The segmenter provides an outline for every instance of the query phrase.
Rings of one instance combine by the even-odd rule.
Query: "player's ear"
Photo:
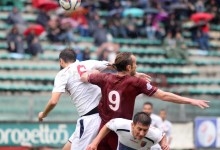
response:
[[[62,58],[59,59],[60,64],[63,64],[64,62]]]
[[[130,71],[131,69],[131,65],[127,65],[126,68],[127,71]]]
[[[134,127],[134,123],[132,121],[131,125],[132,129]]]

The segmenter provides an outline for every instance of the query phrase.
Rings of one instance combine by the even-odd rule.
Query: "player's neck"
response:
[[[117,72],[117,75],[122,76],[128,75],[130,74],[126,71],[120,71],[122,72]]]
[[[66,63],[64,66],[65,69],[67,67],[71,64],[73,63]]]

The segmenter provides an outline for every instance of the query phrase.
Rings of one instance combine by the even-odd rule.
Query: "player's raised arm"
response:
[[[180,96],[176,94],[170,92],[166,92],[159,89],[153,94],[153,97],[155,97],[164,101],[172,102],[174,103],[185,104],[189,104],[200,107],[200,108],[205,109],[203,108],[207,108],[209,107],[208,103],[210,102],[206,100],[204,100],[194,99],[186,97]]]

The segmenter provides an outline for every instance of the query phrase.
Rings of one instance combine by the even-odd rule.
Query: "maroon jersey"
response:
[[[128,75],[124,76],[119,76],[115,74],[111,74],[102,73],[98,74],[91,74],[89,77],[89,82],[93,84],[98,85],[101,89],[102,93],[102,97],[99,104],[99,112],[100,116],[102,119],[102,123],[106,123],[113,118],[119,118],[132,119],[135,102],[136,96],[142,93],[148,95],[146,96],[151,96],[156,92],[157,88],[153,86],[148,82],[143,79]]]

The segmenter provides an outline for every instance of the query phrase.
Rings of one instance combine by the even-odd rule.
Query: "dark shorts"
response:
[[[98,146],[98,149],[96,150],[115,150],[117,149],[118,141],[118,137],[116,133],[112,131],[110,131],[100,143]]]

